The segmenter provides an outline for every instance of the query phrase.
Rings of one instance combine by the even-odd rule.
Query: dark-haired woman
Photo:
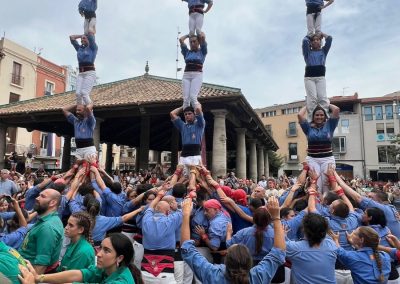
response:
[[[383,283],[387,283],[388,277],[391,269],[390,258],[389,254],[382,252],[378,252],[379,236],[372,228],[363,226],[357,229],[348,237],[349,241],[356,249],[356,251],[348,251],[340,247],[339,242],[339,236],[335,234],[331,234],[331,236],[335,241],[336,245],[339,247],[338,252],[338,259],[351,270],[352,279],[355,284]]]
[[[326,237],[328,229],[328,223],[326,219],[320,215],[313,213],[307,214],[302,221],[305,239],[300,241],[290,241],[286,242],[287,248],[287,259],[291,261],[292,265],[291,271],[296,283],[307,283],[312,284],[317,283],[332,284],[336,284],[335,273],[335,264],[337,256],[337,247],[333,241]]]
[[[303,107],[298,114],[298,120],[303,131],[307,138],[308,144],[307,155],[306,160],[309,167],[314,169],[321,177],[318,181],[312,180],[311,182],[318,183],[319,191],[324,193],[330,189],[327,185],[327,177],[323,173],[327,172],[328,166],[331,164],[335,164],[335,160],[333,156],[332,145],[333,134],[339,120],[339,115],[340,109],[336,106],[331,104],[329,107],[331,111],[329,120],[327,114],[323,108],[319,106],[315,108],[312,114],[312,122],[308,123],[306,112],[307,112],[306,107]]]
[[[135,284],[143,284],[139,270],[130,264],[130,263],[134,256],[134,251],[130,241],[126,236],[120,233],[115,233],[110,235],[102,241],[101,248],[97,255],[97,266],[92,265],[86,269],[65,271],[52,274],[45,274],[37,275],[31,265],[29,268],[30,272],[34,274],[36,283],[67,283],[74,282],[118,284],[117,283]]]
[[[67,246],[66,251],[61,261],[60,265],[57,269],[57,272],[68,270],[77,269],[82,269],[90,266],[95,264],[95,252],[93,247],[91,243],[92,239],[91,234],[93,222],[91,216],[86,212],[82,211],[82,212],[73,213],[69,218],[64,233],[66,237],[70,238],[70,244]]]
[[[226,243],[227,247],[231,247],[232,245],[239,244],[245,245],[248,248],[253,259],[253,266],[257,265],[271,250],[273,246],[274,242],[274,230],[271,224],[271,217],[268,211],[264,206],[255,210],[253,217],[254,226],[240,230],[236,234],[232,236],[232,232],[231,228],[227,228],[227,238]],[[285,278],[284,270],[284,266],[280,266],[276,274],[272,280],[273,283],[280,283],[284,282]]]
[[[284,263],[285,251],[284,233],[279,215],[279,205],[276,197],[270,197],[268,204],[268,210],[274,225],[275,234],[274,239],[274,245],[270,252],[255,266],[253,267],[252,255],[247,247],[240,244],[231,246],[227,251],[225,259],[225,264],[215,265],[208,262],[197,250],[194,244],[194,241],[190,240],[190,227],[189,225],[192,203],[191,199],[186,199],[183,203],[183,216],[181,236],[182,248],[182,257],[194,272],[198,279],[204,283],[232,283],[236,284],[263,283],[270,283],[278,267]]]

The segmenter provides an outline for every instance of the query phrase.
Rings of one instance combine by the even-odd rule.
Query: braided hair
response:
[[[232,246],[228,249],[227,254],[225,259],[226,271],[225,276],[229,283],[236,284],[250,284],[249,272],[253,265],[252,257],[247,247],[243,245],[237,244],[239,245]]]
[[[77,224],[78,226],[83,228],[84,229],[82,234],[89,243],[91,243],[93,247],[94,243],[92,237],[92,231],[94,226],[94,222],[93,219],[89,213],[85,211],[79,211],[81,212],[76,212],[71,215],[71,217],[73,217],[77,220]]]
[[[380,239],[378,233],[373,229],[369,227],[363,226],[358,228],[358,233],[359,237],[363,239],[363,246],[372,248],[375,260],[380,274],[377,280],[380,282],[383,282],[385,278],[383,273],[382,270],[382,260],[380,255],[378,251],[378,247]]]

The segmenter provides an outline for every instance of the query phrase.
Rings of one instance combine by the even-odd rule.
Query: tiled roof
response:
[[[92,89],[91,97],[94,103],[97,108],[101,107],[131,105],[139,105],[157,103],[173,102],[182,100],[181,85],[181,80],[172,79],[145,74],[145,75],[96,86]],[[60,110],[62,107],[75,104],[75,92],[67,92],[59,94],[27,100],[7,105],[0,106],[0,116],[5,115],[22,113],[43,112]],[[199,98],[237,97],[241,96],[241,89],[233,88],[217,85],[203,83]]]

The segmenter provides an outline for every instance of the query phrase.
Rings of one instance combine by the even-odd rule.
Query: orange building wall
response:
[[[64,68],[49,61],[39,56],[38,58],[37,75],[36,93],[36,97],[41,97],[45,95],[46,83],[48,81],[54,84],[54,89],[53,94],[65,92],[66,88],[66,84],[67,72],[66,68]],[[41,131],[33,131],[32,138],[32,143],[36,145],[37,151],[40,151],[41,139]],[[55,150],[55,154],[59,156],[61,151],[61,138],[56,136]],[[39,152],[36,153],[38,156]]]

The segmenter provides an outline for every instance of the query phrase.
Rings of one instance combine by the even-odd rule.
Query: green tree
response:
[[[277,176],[278,174],[278,170],[283,166],[284,162],[284,157],[281,155],[280,155],[273,151],[269,150],[268,152],[268,156],[270,176]]]

